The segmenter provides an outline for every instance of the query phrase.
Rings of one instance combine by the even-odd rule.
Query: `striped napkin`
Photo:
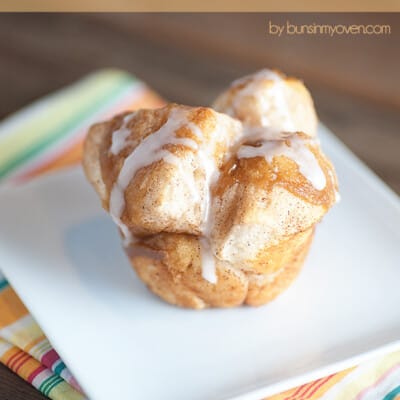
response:
[[[116,70],[103,70],[92,74],[67,88],[41,99],[0,123],[0,174],[1,184],[11,186],[22,183],[39,175],[78,163],[82,153],[82,142],[88,127],[93,122],[107,118],[114,114],[127,109],[159,107],[163,104],[162,99],[145,85],[126,73]],[[51,399],[58,400],[82,400],[86,398],[79,385],[17,295],[4,278],[0,274],[0,361]],[[309,400],[313,399],[334,400],[352,399],[357,400],[400,400],[400,352],[396,352],[361,365],[323,378],[268,398],[268,400]]]

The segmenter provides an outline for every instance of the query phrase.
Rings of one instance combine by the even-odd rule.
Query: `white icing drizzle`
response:
[[[172,109],[166,122],[157,130],[143,139],[125,160],[110,195],[110,214],[123,233],[125,247],[136,241],[130,230],[121,220],[125,207],[125,191],[138,170],[157,161],[162,160],[177,167],[185,184],[189,188],[194,204],[201,201],[202,218],[201,231],[202,235],[199,239],[202,274],[203,278],[214,285],[217,281],[215,258],[210,239],[212,228],[211,208],[212,202],[211,188],[218,180],[219,172],[214,155],[215,143],[223,137],[218,131],[218,120],[209,140],[205,140],[202,130],[194,123],[187,120],[187,110]],[[251,76],[245,77],[235,81],[231,86],[236,86],[251,80],[243,89],[239,90],[233,102],[233,107],[237,107],[244,96],[256,97],[265,114],[273,105],[281,117],[282,125],[274,126],[264,114],[261,119],[261,126],[253,126],[243,125],[241,133],[231,148],[241,158],[264,157],[270,163],[275,156],[286,156],[298,164],[300,173],[318,190],[322,190],[326,184],[326,178],[315,156],[307,146],[310,141],[306,141],[292,134],[296,131],[284,93],[284,81],[280,75],[270,70],[264,69]],[[203,169],[205,177],[203,199],[200,193],[191,168],[186,168],[182,160],[163,147],[168,144],[183,145],[194,150],[199,166]],[[127,126],[134,113],[125,117],[120,128],[113,133],[110,152],[115,155],[119,154],[124,147],[132,143],[129,139],[130,131]],[[199,144],[190,138],[178,138],[175,134],[177,130],[186,125],[199,140]],[[259,82],[267,79],[275,82],[268,90],[272,98],[263,96],[258,90]],[[224,111],[235,117],[234,109]],[[250,146],[250,142],[259,142],[259,146]],[[232,155],[227,151],[226,158]]]
[[[247,142],[254,141],[265,141],[284,140],[289,137],[293,135],[293,132],[283,131],[276,128],[269,127],[255,126],[244,125],[242,130],[242,134],[240,138],[242,144],[244,140]]]
[[[122,221],[119,217],[114,216],[111,212],[111,207],[110,209],[110,213],[113,220],[120,229],[123,234],[123,247],[127,247],[131,244],[135,243],[136,239],[129,229]]]
[[[214,149],[211,145],[205,145],[203,133],[199,127],[193,123],[189,123],[188,125],[191,130],[200,140],[203,145],[199,146],[197,154],[199,162],[202,167],[205,174],[205,183],[204,187],[205,191],[204,195],[202,223],[201,228],[203,236],[199,239],[202,268],[202,277],[211,283],[215,284],[217,281],[215,260],[210,241],[210,237],[212,228],[211,210],[212,196],[211,189],[213,185],[218,179],[219,175],[219,171],[215,163],[215,159],[212,153]],[[218,132],[214,131],[211,136],[211,140],[219,137]],[[215,126],[219,126],[217,122]]]
[[[217,284],[216,266],[214,254],[211,248],[210,240],[207,236],[203,236],[199,238],[201,260],[202,276],[204,279],[213,284]]]
[[[182,119],[182,113],[175,110],[172,110],[166,123],[160,127],[160,129],[144,138],[139,144],[125,160],[110,194],[110,213],[114,220],[121,229],[125,237],[124,245],[130,245],[132,238],[129,229],[120,219],[125,208],[125,190],[135,175],[138,170],[145,166],[162,159],[169,163],[179,167],[180,163],[179,159],[167,150],[162,147],[167,144],[181,144],[196,149],[197,143],[187,138],[177,138],[174,134],[184,123],[184,119]],[[114,138],[116,141],[114,148],[118,149],[121,142],[118,135],[113,135],[112,147],[114,144]],[[124,143],[127,143],[125,139]]]
[[[202,210],[203,215],[201,229],[203,236],[199,239],[202,264],[202,277],[211,283],[217,283],[215,262],[209,239],[212,225],[210,214],[212,197],[211,192],[211,187],[218,178],[219,173],[213,155],[213,146],[207,144],[200,128],[192,122],[187,121],[186,112],[181,110],[172,110],[166,122],[158,131],[154,132],[142,140],[139,144],[125,160],[110,195],[110,213],[114,221],[120,228],[124,236],[123,244],[128,247],[135,239],[127,226],[120,220],[125,207],[125,191],[138,170],[157,161],[162,160],[179,168],[182,176],[192,195],[194,202],[199,202],[201,198],[193,176],[193,171],[184,170],[181,159],[162,147],[167,144],[179,144],[184,145],[196,151],[199,163],[205,173],[204,200]],[[131,120],[125,117],[122,128],[113,133],[110,151],[114,154],[118,154],[129,142],[127,139],[130,132],[125,125]],[[185,124],[199,138],[200,144],[189,138],[177,138],[174,133]]]
[[[241,108],[241,103],[244,97],[254,97],[260,105],[262,112],[263,110],[260,120],[261,126],[267,128],[278,131],[285,131],[292,132],[296,131],[294,122],[291,115],[285,95],[285,82],[280,75],[273,71],[268,69],[263,69],[252,75],[240,79],[233,82],[232,86],[234,87],[247,82],[245,86],[237,92],[233,100],[233,108],[235,109],[229,111],[230,115],[235,116],[235,110]],[[267,116],[268,111],[273,107],[274,105],[275,111],[279,115],[282,123],[275,127]],[[263,90],[259,90],[260,81],[261,82],[266,80],[273,81],[273,83],[268,89],[269,96],[266,96],[266,92]]]
[[[238,158],[251,158],[259,156],[264,157],[270,163],[275,156],[286,156],[298,164],[300,173],[318,190],[322,190],[326,185],[326,178],[315,156],[307,146],[307,142],[296,136],[292,136],[282,140],[265,140],[261,142],[259,146],[242,145],[239,149],[237,153]],[[289,141],[290,146],[285,142]]]
[[[244,96],[250,96],[256,98],[259,103],[263,112],[261,120],[261,126],[253,126],[245,125],[243,131],[243,135],[241,139],[242,144],[237,153],[239,158],[250,158],[258,156],[264,156],[267,161],[271,162],[273,157],[283,155],[291,159],[297,163],[300,171],[307,180],[318,190],[322,190],[326,185],[326,178],[317,160],[314,155],[307,146],[307,142],[291,134],[297,131],[284,94],[285,82],[281,76],[273,71],[264,69],[252,75],[234,82],[233,86],[248,82],[236,95],[233,102],[235,107],[240,107],[240,102]],[[282,124],[278,126],[273,125],[266,115],[267,111],[271,109],[271,105],[275,106],[275,110],[281,117]],[[269,88],[268,92],[270,96],[264,96],[265,92],[258,90],[260,81],[269,80],[274,82]],[[246,142],[260,142],[260,147],[246,145]],[[286,141],[290,141],[290,146],[286,145]]]
[[[292,135],[296,131],[296,127],[291,115],[285,93],[285,80],[277,73],[268,69],[264,69],[254,74],[247,76],[233,82],[232,86],[236,87],[244,83],[245,86],[236,93],[233,102],[233,109],[229,110],[229,114],[235,116],[235,109],[242,107],[241,103],[244,97],[254,97],[261,106],[262,114],[260,122],[261,126],[252,126],[244,123],[243,133],[240,139],[239,148],[237,154],[239,158],[250,158],[258,156],[264,156],[269,163],[274,156],[284,155],[297,163],[300,171],[310,182],[317,190],[322,190],[326,185],[326,178],[317,160],[314,155],[307,146],[310,141],[305,142],[304,140]],[[273,124],[268,118],[266,114],[270,111],[274,106],[274,111],[279,115],[280,121],[279,125]],[[266,92],[260,89],[259,83],[266,80],[273,81]],[[261,142],[259,147],[246,145],[246,142]],[[285,141],[290,141],[290,146],[287,145]]]
[[[235,80],[232,82],[231,87],[239,86],[240,85],[247,82],[249,80],[272,80],[276,81],[281,80],[281,76],[277,73],[269,69],[265,68],[261,70],[260,70],[253,74],[251,74]]]
[[[135,112],[130,114],[126,115],[123,119],[121,126],[118,130],[114,131],[112,135],[112,143],[110,148],[110,152],[114,155],[118,155],[122,149],[126,147],[126,145],[131,143],[131,141],[127,141],[127,139],[130,135],[131,131],[127,126],[134,116]]]

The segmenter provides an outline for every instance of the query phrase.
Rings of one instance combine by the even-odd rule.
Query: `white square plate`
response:
[[[0,264],[2,270],[92,400],[124,399],[173,400],[260,399],[266,396],[358,363],[369,357],[400,347],[400,210],[398,198],[322,126],[320,132],[323,147],[336,166],[340,183],[342,202],[332,209],[317,230],[317,235],[303,271],[290,289],[269,305],[259,308],[215,309],[198,312],[170,306],[152,295],[136,277],[122,251],[117,230],[107,215],[101,209],[97,197],[78,169],[47,176],[15,189],[3,189],[0,194]]]

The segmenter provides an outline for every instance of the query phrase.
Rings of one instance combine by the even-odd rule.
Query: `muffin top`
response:
[[[216,100],[215,107],[219,112],[207,107],[193,107],[171,104],[159,109],[128,112],[117,116],[108,121],[92,126],[85,142],[83,165],[87,176],[101,198],[103,206],[108,211],[122,232],[126,247],[142,238],[163,233],[196,235],[204,251],[204,260],[210,257],[236,264],[255,259],[266,249],[291,235],[307,230],[317,222],[336,201],[337,183],[333,167],[323,154],[316,138],[316,118],[311,98],[300,81],[285,78],[277,73],[262,72],[236,82]],[[212,272],[204,274],[212,281]]]

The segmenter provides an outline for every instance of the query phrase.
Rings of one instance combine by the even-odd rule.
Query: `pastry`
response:
[[[333,166],[322,153],[316,135],[317,119],[310,94],[301,82],[274,71],[264,70],[234,82],[215,102],[212,108],[171,104],[159,109],[128,112],[92,126],[85,141],[83,165],[87,177],[97,192],[103,205],[119,228],[127,255],[141,280],[157,295],[171,304],[198,309],[209,307],[232,307],[244,304],[255,306],[267,303],[288,287],[300,270],[312,241],[316,225],[337,199],[337,182]]]
[[[233,82],[228,90],[224,91],[215,101],[213,105],[214,109],[227,114],[242,121],[246,126],[268,128],[279,133],[283,131],[288,132],[300,131],[312,137],[316,137],[317,129],[317,118],[311,95],[302,82],[295,78],[287,77],[278,71],[264,69],[252,75],[246,76]]]

